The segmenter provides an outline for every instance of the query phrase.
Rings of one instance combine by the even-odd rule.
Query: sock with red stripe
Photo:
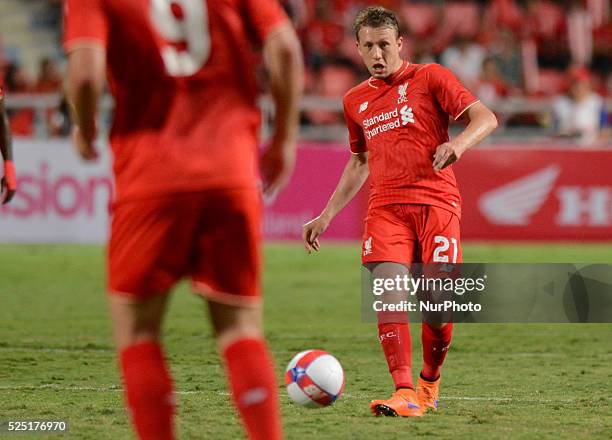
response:
[[[379,323],[378,326],[379,339],[385,355],[390,373],[391,373],[396,389],[403,388],[414,388],[412,377],[411,362],[411,342],[410,329],[408,323]]]
[[[282,431],[276,378],[272,361],[265,343],[260,339],[245,338],[232,343],[224,349],[223,355],[230,384],[233,400],[246,429],[249,440],[280,440],[282,436]]]
[[[125,389],[127,407],[139,438],[143,440],[169,440],[174,438],[173,430],[174,399],[171,378],[166,365],[161,347],[157,342],[150,341],[131,345],[120,351],[120,361]]]
[[[422,328],[423,362],[423,368],[420,375],[426,380],[430,381],[434,381],[438,379],[440,375],[440,371],[448,350],[451,341],[452,331],[452,323],[448,323],[441,328],[435,328],[423,321]]]

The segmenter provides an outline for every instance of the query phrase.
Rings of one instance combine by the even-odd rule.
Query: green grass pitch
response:
[[[611,438],[612,424],[612,324],[572,325],[456,324],[454,338],[443,372],[439,413],[418,419],[376,418],[369,413],[368,401],[390,395],[392,384],[373,324],[360,323],[359,247],[355,244],[325,245],[320,255],[307,256],[298,244],[269,244],[266,249],[265,295],[266,328],[280,381],[286,364],[294,353],[309,348],[326,349],[338,357],[346,371],[346,392],[333,407],[314,410],[299,408],[289,402],[282,386],[280,391],[287,439],[405,439],[420,436],[442,438]],[[103,292],[103,249],[93,246],[27,246],[1,245],[0,256],[0,421],[31,419],[69,419],[69,433],[51,438],[124,439],[132,436],[124,411]],[[177,388],[179,405],[178,432],[181,439],[238,439],[242,434],[232,409],[203,303],[182,284],[172,297],[164,338]],[[612,244],[592,245],[465,244],[464,259],[468,262],[612,262]],[[420,365],[420,328],[412,326],[415,372]],[[39,435],[13,435],[9,438],[45,438]]]

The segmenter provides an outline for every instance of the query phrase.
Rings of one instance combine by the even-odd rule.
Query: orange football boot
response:
[[[440,382],[440,378],[432,382],[425,380],[419,375],[417,383],[417,392],[416,390],[419,405],[423,408],[423,412],[430,410],[436,411],[438,406],[439,386]]]
[[[378,416],[396,416],[409,417],[419,417],[423,415],[421,407],[418,403],[418,398],[416,392],[412,389],[406,388],[402,388],[393,393],[391,398],[387,400],[373,400],[370,405],[371,411]]]

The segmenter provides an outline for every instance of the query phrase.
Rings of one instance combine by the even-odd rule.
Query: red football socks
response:
[[[421,372],[421,376],[428,381],[434,381],[438,379],[440,375],[440,370],[445,358],[451,341],[452,329],[452,323],[448,323],[441,328],[437,329],[428,324],[423,321],[422,328],[423,361],[423,368]]]
[[[264,341],[257,339],[245,338],[232,343],[224,349],[223,354],[231,388],[232,396],[250,440],[280,440],[282,436],[282,431],[276,379],[272,361]]]
[[[412,377],[411,362],[411,342],[410,329],[408,323],[378,323],[379,339],[385,355],[386,360],[396,388],[414,388]]]
[[[138,436],[142,440],[168,440],[174,438],[173,431],[174,398],[171,380],[160,345],[156,342],[151,341],[132,345],[122,350],[120,354],[121,369],[125,387],[126,403]]]

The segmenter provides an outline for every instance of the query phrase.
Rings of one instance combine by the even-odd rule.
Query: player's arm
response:
[[[477,102],[466,111],[469,122],[465,129],[457,136],[453,139],[445,143],[438,146],[434,156],[433,167],[435,171],[439,171],[457,161],[462,155],[466,151],[480,142],[498,127],[497,119],[491,110],[489,110],[482,102]]]
[[[99,102],[102,95],[105,82],[106,58],[105,50],[103,45],[92,42],[90,44],[78,47],[68,53],[67,86],[67,95],[72,108],[73,117],[75,125],[73,133],[73,141],[78,152],[84,160],[93,160],[97,158],[97,153],[94,147],[94,143],[97,133],[96,124]]]
[[[262,170],[264,181],[264,196],[269,199],[273,199],[289,182],[295,162],[297,137],[299,132],[299,104],[303,89],[303,60],[301,48],[297,35],[290,24],[286,23],[267,37],[264,43],[264,62],[269,75],[270,88],[275,107],[275,125],[271,143],[269,147],[262,157]]]
[[[437,64],[430,64],[425,71],[427,77],[429,90],[445,112],[456,119],[462,116],[467,116],[469,123],[462,133],[453,139],[438,146],[433,158],[433,169],[437,172],[457,161],[463,153],[481,141],[495,129],[498,124],[495,115],[470,92],[464,86],[453,74],[449,69]]]
[[[0,182],[0,197],[2,200],[2,204],[8,203],[13,197],[16,191],[16,174],[13,160],[12,141],[9,122],[4,103],[4,100],[0,89],[0,152],[2,156],[4,165],[4,174]]]
[[[326,206],[319,216],[307,223],[303,227],[303,237],[304,245],[308,253],[319,250],[320,246],[318,238],[328,227],[332,220],[353,198],[361,188],[369,175],[368,162],[368,152],[360,152],[358,153],[353,153],[346,166],[334,192]]]

